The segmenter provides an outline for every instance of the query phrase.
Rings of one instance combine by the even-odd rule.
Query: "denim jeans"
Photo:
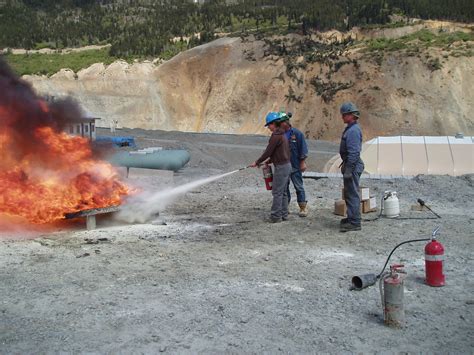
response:
[[[273,200],[271,210],[271,218],[277,220],[281,218],[286,218],[288,215],[288,206],[287,189],[291,167],[291,163],[286,163],[288,164],[276,165],[274,167],[273,179],[272,186],[272,190]]]
[[[296,191],[297,201],[298,203],[307,202],[306,200],[304,187],[303,182],[302,172],[299,170],[294,170],[290,175],[290,180],[288,181],[287,192],[288,200],[288,204],[291,200],[290,187],[290,181],[292,182],[294,187]]]
[[[346,202],[347,208],[347,216],[348,222],[354,225],[360,225],[361,223],[360,203],[359,188],[359,182],[361,173],[357,172],[353,172],[352,177],[348,178],[344,178],[344,198]]]

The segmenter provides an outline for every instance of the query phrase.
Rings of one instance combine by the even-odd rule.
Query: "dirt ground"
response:
[[[0,246],[0,353],[86,352],[91,353],[308,353],[391,352],[414,353],[471,353],[473,348],[474,283],[472,279],[474,234],[474,177],[420,176],[411,180],[361,181],[379,198],[385,190],[398,191],[402,216],[419,219],[383,219],[363,223],[362,232],[338,233],[339,217],[333,214],[334,200],[340,198],[342,183],[340,179],[304,180],[311,212],[307,218],[298,218],[294,195],[289,221],[276,224],[267,223],[272,195],[265,190],[261,171],[247,169],[187,193],[172,204],[153,223],[126,225],[109,218],[98,220],[98,230],[86,231],[82,221],[37,229],[3,231]],[[192,157],[187,166],[175,175],[133,170],[128,182],[138,185],[180,184],[246,166],[257,158],[265,146],[267,137],[120,130],[118,134],[136,136],[140,146],[158,146],[189,149]],[[446,287],[433,288],[424,284],[424,243],[405,244],[396,251],[390,263],[404,263],[408,275],[405,281],[406,328],[394,329],[384,326],[379,290],[375,286],[359,291],[350,291],[351,276],[379,272],[392,248],[406,239],[429,237],[436,226],[442,227],[439,239],[445,246]],[[309,170],[317,172],[338,149],[335,143],[310,141]],[[410,207],[419,197],[443,217],[435,220],[430,212],[411,212]],[[363,216],[368,219],[377,217],[375,212]]]

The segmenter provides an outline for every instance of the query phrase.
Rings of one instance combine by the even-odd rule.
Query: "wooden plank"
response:
[[[71,213],[67,213],[64,215],[66,219],[85,217],[91,216],[99,214],[103,214],[107,213],[116,212],[120,210],[120,206],[110,206],[108,207],[100,208],[84,210],[76,212]]]

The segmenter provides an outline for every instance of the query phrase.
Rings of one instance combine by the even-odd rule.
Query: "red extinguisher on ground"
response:
[[[444,249],[443,245],[436,240],[436,236],[440,228],[440,226],[433,231],[431,240],[425,247],[425,257],[426,279],[426,283],[431,286],[440,287],[445,285],[445,276],[443,273]]]
[[[271,166],[267,164],[264,164],[262,169],[266,187],[267,190],[272,190],[272,189],[273,174]]]

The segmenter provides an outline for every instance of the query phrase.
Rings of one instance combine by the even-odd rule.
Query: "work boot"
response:
[[[307,202],[300,202],[298,204],[300,208],[299,214],[297,214],[301,217],[307,217],[308,213],[308,211]]]
[[[340,220],[340,225],[341,225],[345,224],[350,223],[348,219],[349,218],[344,218]]]
[[[345,233],[345,232],[356,231],[360,231],[361,229],[361,225],[356,225],[351,223],[348,223],[340,225],[340,232]]]
[[[270,217],[267,221],[267,222],[272,223],[279,223],[283,220],[280,218],[278,218]]]

